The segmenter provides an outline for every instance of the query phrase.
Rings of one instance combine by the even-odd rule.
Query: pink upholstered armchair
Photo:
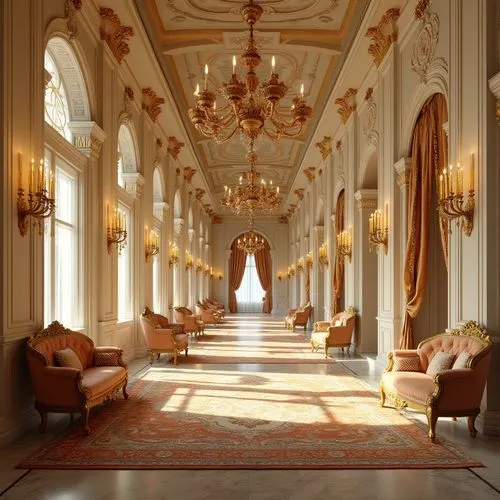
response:
[[[309,301],[306,304],[298,309],[289,309],[286,317],[285,318],[285,328],[294,331],[296,326],[303,326],[305,332],[311,311],[311,305]]]
[[[325,357],[328,357],[328,349],[331,347],[340,347],[344,353],[344,348],[347,348],[348,355],[351,344],[357,311],[352,307],[348,307],[346,310],[337,314],[329,321],[316,322],[311,337],[311,349],[313,352],[320,348],[324,348]]]
[[[144,311],[140,316],[140,320],[147,346],[150,351],[152,365],[155,353],[159,359],[161,353],[173,353],[174,364],[177,364],[177,354],[184,351],[186,356],[188,355],[188,336],[184,333],[182,325],[170,324],[167,318],[161,315],[153,313],[147,306]]]
[[[397,408],[412,408],[425,413],[427,417],[429,438],[434,441],[437,421],[440,416],[456,417],[467,416],[470,436],[475,437],[477,433],[474,424],[480,409],[480,404],[485,387],[491,354],[491,339],[475,322],[469,321],[458,328],[422,341],[415,350],[396,350],[389,353],[389,362],[380,382],[381,405],[384,406],[387,400]]]
[[[196,313],[201,319],[205,325],[216,325],[221,323],[221,315],[216,310],[208,308],[208,307],[200,303],[195,306]]]
[[[188,308],[186,307],[174,307],[174,317],[176,322],[182,324],[186,333],[190,333],[196,337],[197,336],[204,333],[205,323]]]

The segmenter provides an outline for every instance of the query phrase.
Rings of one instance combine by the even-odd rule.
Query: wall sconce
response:
[[[204,269],[205,274],[208,275],[209,275],[210,271],[210,266],[207,264],[205,264]]]
[[[305,258],[301,257],[297,260],[296,267],[297,272],[302,272],[304,269],[304,259]]]
[[[217,278],[218,276],[218,280],[221,281],[223,278],[223,274],[220,272],[219,271]]]
[[[121,252],[126,245],[127,236],[126,217],[124,213],[115,206],[110,214],[110,206],[108,204],[106,217],[107,225],[107,248],[108,254],[111,254],[113,249],[111,245],[116,244],[118,249],[118,253],[121,254]]]
[[[31,165],[29,173],[29,182],[27,195],[25,198],[23,183],[23,173],[22,154],[18,153],[18,189],[17,200],[18,226],[22,236],[27,234],[29,222],[29,217],[35,218],[34,225],[39,225],[39,234],[43,234],[43,227],[42,220],[49,217],[54,213],[55,205],[55,189],[54,174],[45,168],[43,159],[40,160],[38,169],[35,169],[35,160],[31,159]]]
[[[158,255],[160,248],[160,239],[158,233],[152,230],[148,232],[148,226],[145,229],[145,256],[146,262],[149,262],[151,256]]]
[[[320,246],[319,251],[319,255],[318,259],[320,266],[321,269],[327,268],[329,263],[328,258],[328,248],[325,242]]]
[[[209,273],[210,274],[210,278],[213,279],[214,277],[213,267],[211,265]]]
[[[287,274],[289,280],[291,276],[292,277],[295,276],[296,272],[296,270],[295,265],[292,264],[291,266],[288,266],[288,269]]]
[[[311,251],[307,252],[305,260],[307,269],[312,269],[313,265],[313,257]]]
[[[201,259],[198,258],[196,261],[196,267],[195,265],[196,273],[202,272],[203,266]]]
[[[173,267],[172,266],[177,264],[179,260],[179,250],[176,244],[171,242],[169,244],[169,267]]]
[[[351,262],[352,252],[352,229],[350,226],[349,229],[341,232],[342,233],[337,234],[337,250],[340,255],[348,257],[349,262]]]
[[[186,270],[187,270],[191,269],[194,265],[194,262],[193,257],[187,249],[185,252],[185,266]]]
[[[445,168],[439,176],[439,199],[438,206],[440,217],[450,220],[457,219],[457,226],[462,229],[467,236],[470,236],[473,228],[473,219],[475,206],[474,195],[474,153],[471,153],[470,159],[469,186],[469,191],[468,198],[464,206],[463,179],[463,169],[458,163],[456,169],[450,164],[448,172]]]
[[[278,272],[277,274],[277,278],[281,283],[282,279],[282,275],[281,272]]]
[[[369,252],[371,253],[374,248],[378,254],[379,245],[384,245],[384,252],[387,256],[388,246],[388,206],[386,203],[384,213],[378,209],[371,214],[369,218]]]

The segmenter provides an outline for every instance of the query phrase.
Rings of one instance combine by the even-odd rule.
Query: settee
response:
[[[128,380],[128,369],[122,358],[123,351],[116,347],[95,347],[93,341],[84,334],[72,331],[56,321],[27,340],[27,360],[35,395],[35,406],[41,417],[40,431],[45,432],[47,424],[47,416],[49,412],[67,413],[80,412],[82,416],[82,423],[85,434],[89,434],[90,430],[88,422],[90,409],[104,402],[115,398],[118,392],[122,390],[124,398],[128,399],[126,388]]]
[[[470,321],[462,324],[457,328],[424,340],[413,350],[395,350],[389,353],[388,365],[381,379],[380,386],[381,406],[388,402],[393,406],[400,409],[408,407],[425,413],[428,421],[428,436],[434,442],[436,435],[435,431],[438,418],[442,416],[455,417],[467,416],[469,432],[473,438],[477,433],[474,424],[477,416],[480,412],[480,404],[485,387],[491,354],[491,339],[475,322]]]

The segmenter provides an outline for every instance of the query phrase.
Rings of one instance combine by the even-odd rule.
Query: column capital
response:
[[[86,121],[78,122],[74,121],[69,123],[69,127],[72,133],[72,142],[75,147],[86,156],[88,157],[92,156],[99,157],[102,148],[102,144],[108,135],[93,121]]]
[[[374,210],[377,208],[377,199],[378,193],[376,189],[362,189],[355,192],[354,196],[357,201],[357,208],[361,210],[365,209],[369,209]]]
[[[394,168],[396,172],[397,178],[397,183],[400,188],[403,189],[408,185],[409,181],[409,174],[411,166],[411,157],[403,157],[394,164]]]
[[[129,172],[127,173],[122,173],[122,177],[125,183],[125,190],[136,199],[140,199],[142,196],[143,189],[145,181],[144,177],[140,173],[136,172]]]
[[[179,236],[182,229],[184,223],[184,219],[182,218],[176,217],[178,218],[174,218],[174,233],[177,235],[175,236]]]

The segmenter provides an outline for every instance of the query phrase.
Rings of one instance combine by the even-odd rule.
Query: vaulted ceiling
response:
[[[271,57],[275,54],[277,73],[290,89],[283,103],[288,108],[303,82],[307,103],[313,106],[313,118],[299,138],[282,138],[277,144],[265,138],[257,143],[258,160],[257,169],[286,195],[291,189],[307,145],[312,138],[316,124],[326,103],[369,1],[365,0],[255,0],[265,11],[256,26],[256,38],[262,58],[262,63],[256,72],[261,80],[269,78]],[[138,9],[185,126],[214,199],[221,198],[224,185],[236,185],[240,176],[248,169],[245,143],[237,136],[225,144],[218,145],[195,130],[188,118],[188,110],[194,103],[193,93],[197,83],[202,84],[205,63],[210,67],[209,88],[218,87],[230,78],[232,71],[232,56],[240,54],[247,37],[246,25],[240,14],[240,9],[248,0],[135,0]],[[220,206],[215,208],[218,213],[225,213]]]

